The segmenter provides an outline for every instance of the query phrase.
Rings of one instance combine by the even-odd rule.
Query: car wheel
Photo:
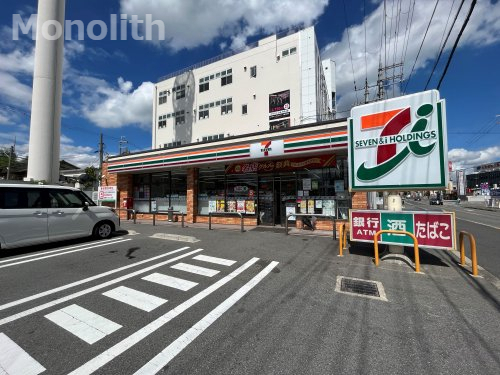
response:
[[[101,222],[97,224],[94,228],[93,235],[96,238],[101,239],[105,239],[109,238],[114,230],[112,223],[108,222],[104,221],[106,222]]]

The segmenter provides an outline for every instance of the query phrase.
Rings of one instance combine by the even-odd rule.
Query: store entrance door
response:
[[[280,225],[284,226],[285,225],[287,206],[295,207],[296,197],[296,184],[295,175],[288,176],[265,176],[259,178],[258,193],[258,224],[271,226]]]

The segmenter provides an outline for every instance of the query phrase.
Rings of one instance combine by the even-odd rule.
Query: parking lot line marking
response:
[[[91,374],[142,340],[197,303],[211,294],[236,277],[257,262],[260,258],[253,258],[226,276],[205,289],[147,325],[100,354],[72,372],[68,375],[76,375]]]
[[[187,291],[199,284],[198,283],[187,280],[166,275],[159,273],[154,273],[141,279],[151,282],[177,289],[184,291]]]
[[[41,260],[58,256],[66,255],[72,253],[78,252],[95,248],[110,245],[128,241],[130,241],[133,239],[123,239],[117,241],[91,246],[86,247],[68,251],[62,253],[54,254],[43,256],[33,259],[25,260],[0,266],[0,268],[4,268],[26,263],[31,262],[37,261]]]
[[[152,258],[151,258],[132,264],[112,270],[81,280],[68,284],[34,295],[2,305],[0,305],[0,311],[30,301],[55,293],[59,292],[63,290],[89,282],[93,281],[100,278],[134,267],[138,266],[142,264],[156,260],[173,254],[189,249],[189,247],[184,247]]]
[[[90,311],[75,304],[74,304],[44,316],[48,319],[62,328],[68,331],[89,344],[93,344],[108,335],[122,327],[122,326],[112,321]]]
[[[183,271],[201,275],[203,276],[212,277],[219,273],[221,271],[206,268],[193,265],[181,262],[172,266],[171,267],[171,268]]]
[[[230,308],[242,298],[261,281],[278,265],[278,262],[272,262],[247,283],[209,313],[163,350],[137,371],[133,375],[147,375],[156,374],[202,333]]]
[[[103,295],[145,311],[149,312],[162,305],[167,302],[167,300],[156,296],[123,286],[121,286],[104,293]]]
[[[212,263],[227,266],[231,266],[236,263],[236,261],[220,258],[209,256],[203,255],[200,255],[193,257],[193,259],[210,263]]]
[[[204,249],[199,249],[181,255],[134,272],[109,281],[83,290],[55,300],[35,307],[13,315],[0,319],[0,326],[51,307],[68,301],[81,296],[109,286],[144,273],[148,272],[161,266],[175,262],[183,258],[202,251]]]
[[[469,222],[480,225],[488,227],[495,229],[500,230],[500,227],[498,227],[491,225],[478,222],[461,218],[457,217],[455,218],[458,220]]]
[[[17,257],[10,259],[0,261],[0,264],[5,263],[17,261],[24,259],[36,257],[63,251],[70,250],[82,247],[87,246],[90,244],[88,243],[83,243],[85,244],[81,244],[73,246],[60,249],[53,250],[47,251],[25,256]],[[108,242],[115,242],[118,240],[116,239],[111,239],[107,240],[102,240],[97,243],[102,245]]]
[[[0,333],[0,352],[0,373],[8,375],[38,375],[46,370],[43,366],[7,336],[3,333]]]

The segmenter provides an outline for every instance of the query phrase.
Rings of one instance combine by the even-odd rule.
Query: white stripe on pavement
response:
[[[184,247],[152,258],[151,258],[106,272],[84,279],[68,284],[34,295],[2,305],[0,305],[0,311],[27,302],[52,294],[59,292],[63,290],[89,282],[130,268],[168,256],[173,254],[179,252],[189,249],[189,247]]]
[[[155,283],[180,290],[185,291],[189,290],[199,284],[198,283],[187,280],[166,275],[159,273],[154,273],[141,279],[151,282]]]
[[[203,276],[212,277],[219,273],[221,271],[206,268],[193,265],[184,263],[179,263],[172,266],[171,267],[171,268],[183,271],[201,275]]]
[[[234,271],[176,307],[126,338],[100,354],[80,367],[71,372],[69,375],[77,375],[90,374],[96,371],[133,346],[156,331],[176,317],[203,299],[211,294],[236,277],[258,261],[260,258],[253,258]]]
[[[122,327],[122,326],[75,304],[73,304],[63,309],[56,311],[45,316],[49,320],[78,337],[89,344],[93,344],[108,335]]]
[[[123,276],[98,285],[83,290],[55,300],[7,317],[0,320],[0,326],[5,324],[35,313],[56,305],[95,291],[104,288],[122,281],[136,276],[140,274],[145,273],[162,266],[199,252],[204,249],[198,249],[168,260]]]
[[[222,265],[227,266],[231,266],[236,263],[236,261],[220,258],[209,256],[201,255],[197,255],[199,256],[193,257],[193,259],[206,262]]]
[[[90,244],[88,243],[83,243],[85,244],[81,244],[73,246],[60,249],[52,250],[43,252],[39,252],[35,254],[25,256],[17,257],[10,259],[0,261],[0,264],[5,263],[17,261],[24,259],[36,257],[63,251],[70,250],[82,247],[87,246]],[[108,242],[114,242],[118,240],[116,239],[111,239],[107,240],[102,240],[97,243],[102,245]]]
[[[4,334],[0,332],[0,374],[13,375],[38,375],[46,370],[42,365],[30,356],[24,350],[8,337]]]
[[[269,265],[242,287],[203,318],[182,335],[169,345],[157,355],[137,371],[133,375],[148,375],[155,374],[163,368],[185,348],[193,341],[230,308],[243,297],[261,281],[277,266],[278,262],[271,262]]]
[[[0,266],[0,268],[4,268],[25,263],[32,262],[54,257],[82,251],[104,246],[115,244],[128,241],[130,241],[133,239],[123,239],[117,241],[91,246],[86,247],[57,254],[53,254],[45,256],[43,256],[33,259],[25,260]]]
[[[145,311],[149,312],[167,302],[167,300],[162,298],[129,288],[124,286],[121,286],[104,293],[103,295]]]

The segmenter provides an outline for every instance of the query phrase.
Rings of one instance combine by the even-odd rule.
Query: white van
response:
[[[83,237],[92,235],[102,239],[109,238],[114,230],[119,230],[119,223],[118,216],[108,207],[97,206],[90,198],[78,189],[54,185],[10,184],[0,184],[0,248],[10,248]]]

